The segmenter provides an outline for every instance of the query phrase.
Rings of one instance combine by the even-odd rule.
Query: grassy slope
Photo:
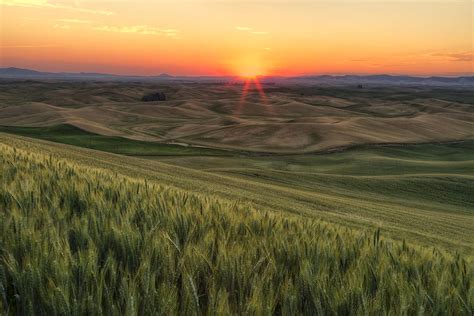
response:
[[[471,206],[474,200],[468,194],[473,185],[472,166],[472,145],[444,146],[441,152],[430,145],[427,149],[418,149],[418,154],[407,160],[411,154],[404,149],[380,149],[373,148],[368,151],[345,152],[330,155],[281,157],[281,161],[274,157],[250,158],[196,158],[174,157],[164,163],[158,161],[119,156],[96,151],[92,154],[89,150],[64,145],[26,139],[4,134],[0,136],[0,142],[14,144],[19,147],[53,154],[94,167],[109,169],[122,174],[145,178],[188,190],[216,195],[229,199],[253,202],[262,209],[278,210],[314,216],[333,222],[337,222],[356,227],[381,227],[384,233],[393,237],[472,253],[474,241],[472,230],[474,223]],[[376,168],[382,174],[358,175],[356,171],[365,169],[373,170],[374,161],[385,167]],[[319,162],[324,167],[318,172],[312,169]],[[276,171],[285,168],[291,170],[300,168],[298,172]],[[401,176],[395,171],[404,172],[404,168],[410,172]],[[210,165],[221,168],[205,171]],[[187,165],[187,167],[176,166],[169,163]],[[405,159],[393,159],[399,155]],[[350,175],[351,163],[354,174]],[[337,171],[339,165],[345,166]]]
[[[117,173],[128,169],[114,167],[120,162],[128,166],[145,161],[39,141],[24,140],[8,135],[0,135],[1,180],[0,199],[0,313],[9,314],[119,315],[178,314],[259,314],[326,314],[395,315],[425,313],[432,314],[470,315],[474,307],[472,292],[472,268],[460,255],[453,256],[442,250],[421,248],[380,238],[380,231],[362,233],[301,216],[256,210],[244,203],[231,203],[220,198],[190,194],[142,179],[124,177]],[[165,164],[154,163],[154,167],[166,168]],[[94,169],[91,165],[107,168],[102,170]]]
[[[431,206],[443,212],[452,212],[467,213],[474,208],[474,201],[471,197],[469,188],[473,185],[474,167],[474,142],[452,144],[433,144],[413,145],[393,148],[387,147],[360,147],[332,154],[260,157],[213,157],[171,158],[161,157],[161,161],[210,172],[240,176],[258,181],[277,183],[284,186],[326,192],[343,191],[347,194],[364,194],[383,199],[398,199],[400,203],[410,201]]]
[[[164,155],[198,155],[202,156],[211,155],[217,156],[222,155],[229,155],[229,153],[223,150],[211,149],[196,147],[188,147],[177,145],[173,145],[156,143],[133,140],[121,137],[105,136],[88,132],[71,125],[58,125],[49,127],[27,127],[5,126],[0,126],[0,132],[5,132],[57,142],[88,148],[125,155],[143,156]]]

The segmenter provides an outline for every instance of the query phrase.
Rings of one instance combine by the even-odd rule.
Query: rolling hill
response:
[[[317,312],[323,314],[356,314],[416,313],[421,310],[431,314],[471,314],[473,306],[471,265],[469,259],[441,248],[428,248],[384,238],[385,225],[381,229],[355,230],[343,225],[321,221],[312,217],[269,210],[252,203],[235,203],[236,194],[223,199],[222,192],[209,193],[234,181],[244,187],[254,188],[257,184],[252,181],[215,175],[166,164],[4,134],[0,134],[0,163],[3,171],[0,175],[0,250],[0,309],[7,314],[148,314],[152,313],[177,314],[296,314]],[[435,217],[444,215],[440,212],[436,215],[418,219],[426,226],[434,224]],[[176,185],[194,186],[194,193],[167,186],[174,181]],[[225,183],[214,183],[219,178],[225,179]],[[427,154],[423,149],[418,158]]]
[[[470,193],[474,180],[474,148],[471,142],[449,145],[416,145],[398,148],[363,148],[325,155],[285,156],[243,156],[238,153],[230,157],[194,155],[189,156],[185,146],[176,148],[173,154],[143,156],[143,148],[135,147],[137,157],[129,157],[60,144],[18,137],[11,134],[1,134],[0,143],[13,144],[20,149],[37,151],[47,155],[54,155],[95,168],[109,169],[124,175],[146,179],[190,191],[257,205],[262,209],[267,209],[305,215],[356,228],[381,228],[386,236],[398,239],[405,239],[429,246],[439,246],[460,251],[467,254],[473,251],[474,237],[471,230],[474,225],[473,207],[474,202]],[[182,155],[176,154],[180,148],[184,149]]]
[[[291,85],[287,86],[263,86],[263,94],[252,84],[247,88],[240,84],[177,83],[171,84],[149,83],[85,82],[29,82],[7,81],[0,83],[0,125],[6,126],[39,127],[67,124],[101,135],[126,137],[130,139],[166,143],[176,143],[207,147],[264,153],[306,153],[326,151],[361,144],[417,143],[455,141],[474,138],[474,94],[472,89],[423,87],[371,86],[361,89],[349,86],[337,87]],[[142,95],[154,91],[164,91],[169,100],[154,102],[141,102]]]
[[[474,94],[469,87],[451,87],[376,85],[331,85],[179,82],[2,81],[0,88],[0,314],[109,315],[136,314],[359,314],[364,315],[403,314],[471,315],[473,310],[474,196]],[[141,102],[142,95],[158,91],[166,93],[166,101]]]

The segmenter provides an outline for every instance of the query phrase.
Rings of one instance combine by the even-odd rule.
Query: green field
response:
[[[273,184],[189,169],[158,162],[122,156],[0,133],[1,182],[0,195],[0,309],[4,314],[99,315],[187,314],[191,315],[268,314],[318,314],[325,315],[358,314],[363,315],[404,314],[471,315],[474,307],[472,263],[469,258],[440,247],[421,247],[415,243],[386,239],[384,222],[381,229],[353,229],[307,216],[271,211],[254,203],[234,201],[238,195],[224,197],[224,192],[208,193],[227,184],[211,182],[220,178],[232,185],[232,181],[251,191],[259,186],[269,189]],[[181,186],[193,184],[195,193],[169,187],[172,181]],[[438,212],[439,217],[460,215]],[[427,216],[424,225],[428,226],[434,219]],[[471,213],[465,213],[465,221],[472,219]],[[357,217],[358,208],[350,215]],[[313,204],[315,211],[321,205]],[[459,161],[466,160],[459,154]]]
[[[404,239],[430,246],[439,246],[469,254],[474,250],[474,213],[474,199],[471,193],[474,183],[474,143],[469,141],[449,144],[425,144],[390,147],[372,146],[360,146],[347,150],[328,154],[282,155],[262,155],[226,152],[227,156],[186,156],[192,148],[172,145],[176,150],[174,156],[169,156],[169,152],[155,152],[150,156],[143,156],[143,152],[153,152],[154,148],[160,148],[160,144],[137,142],[141,146],[135,146],[133,140],[116,138],[128,145],[130,155],[135,155],[145,159],[112,155],[96,152],[92,155],[77,147],[65,147],[48,143],[20,143],[26,148],[40,148],[46,152],[56,154],[95,166],[111,169],[123,174],[155,180],[165,184],[199,193],[217,195],[228,199],[251,202],[265,209],[302,214],[358,228],[382,228],[386,235],[400,240]],[[49,138],[57,141],[78,144],[83,136],[69,138],[52,132]],[[112,148],[120,152],[122,147],[109,147],[106,141],[104,146],[97,145],[96,149],[107,151]],[[42,133],[30,133],[29,136],[41,137]],[[99,136],[105,140],[110,137]]]
[[[201,156],[212,155],[216,156],[229,155],[228,151],[214,149],[155,143],[128,139],[122,137],[106,136],[88,132],[71,125],[54,125],[56,126],[39,127],[0,126],[0,132],[4,132],[67,144],[93,149],[114,153],[125,155],[143,156],[164,155],[197,155]]]

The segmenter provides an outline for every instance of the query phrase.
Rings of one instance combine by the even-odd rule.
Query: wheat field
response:
[[[2,143],[0,147],[2,169],[0,197],[0,309],[5,314],[98,315],[191,314],[198,315],[255,314],[260,315],[279,314],[286,315],[305,314],[336,315],[347,314],[370,315],[430,314],[435,315],[471,315],[474,307],[472,264],[465,256],[439,249],[386,239],[379,230],[355,230],[302,216],[263,211],[245,203],[238,203],[216,197],[189,193],[154,182],[121,175],[112,170],[93,168],[50,154],[21,149]]]

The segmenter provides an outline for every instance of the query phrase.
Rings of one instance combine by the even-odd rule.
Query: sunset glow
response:
[[[245,79],[253,79],[259,76],[263,76],[267,74],[266,68],[263,61],[259,58],[251,57],[242,57],[244,58],[237,59],[233,65],[231,71],[232,73],[241,77]]]
[[[351,73],[363,74],[376,73],[430,75],[434,74],[455,75],[473,73],[473,48],[472,2],[463,0],[421,1],[413,2],[401,0],[387,2],[346,0],[342,1],[300,1],[296,4],[291,1],[269,0],[256,1],[210,0],[176,1],[166,0],[136,1],[0,0],[1,35],[0,62],[2,67],[14,66],[47,71],[77,71],[148,75],[167,73],[178,75],[234,75],[245,77],[264,75],[332,74]]]
[[[245,79],[251,79],[264,75],[264,73],[260,71],[258,67],[247,66],[249,67],[244,67],[239,71],[235,73],[239,75],[239,76]]]

